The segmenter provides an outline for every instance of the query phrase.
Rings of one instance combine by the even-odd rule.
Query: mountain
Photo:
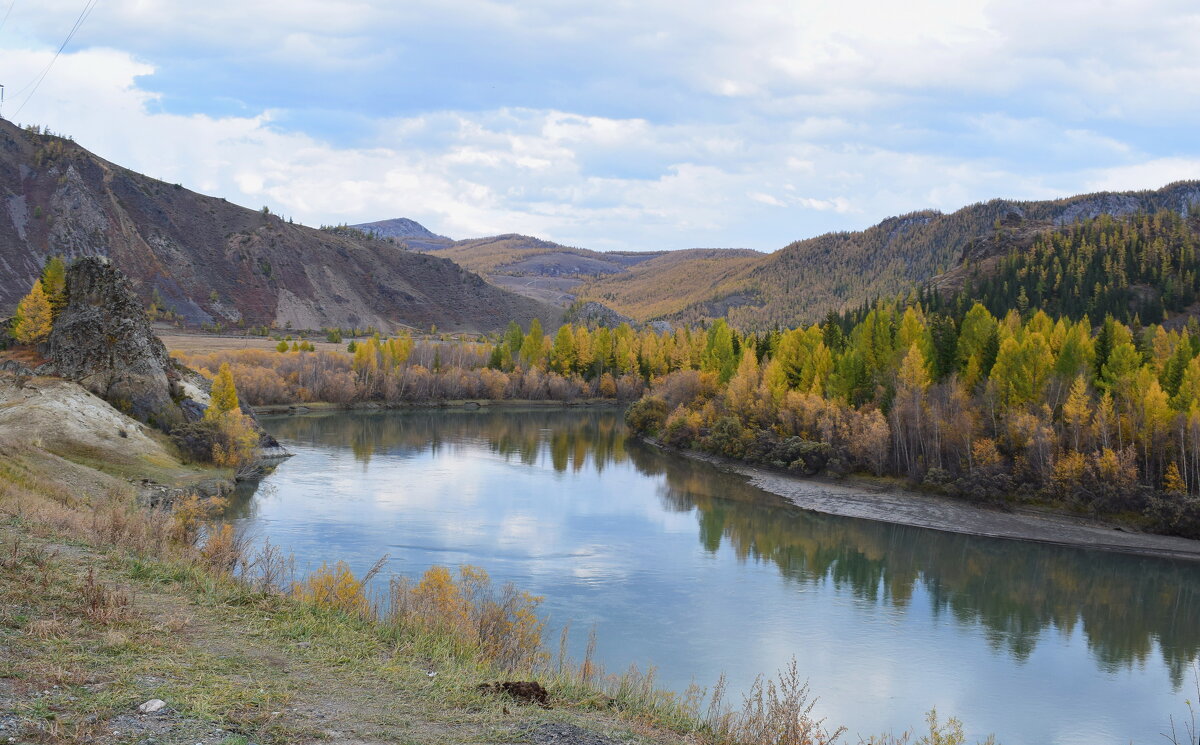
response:
[[[1174,183],[1156,191],[1090,194],[1049,201],[992,200],[945,214],[931,209],[891,218],[863,231],[834,233],[795,242],[773,253],[753,256],[731,251],[687,254],[646,262],[627,275],[615,275],[592,280],[577,289],[579,299],[598,301],[638,320],[706,321],[725,313],[733,324],[748,329],[787,327],[820,319],[829,311],[853,308],[877,298],[907,292],[942,273],[951,273],[967,259],[984,268],[990,251],[1023,250],[1033,245],[1038,236],[1101,215],[1123,216],[1167,210],[1183,215],[1200,205],[1200,181]],[[1007,236],[1001,244],[994,241],[997,231]]]
[[[444,236],[437,235],[419,223],[408,218],[394,218],[348,226],[382,238],[411,239],[420,239],[438,241],[450,241]]]
[[[601,276],[624,274],[632,267],[663,255],[668,252],[603,252],[571,247],[520,234],[506,234],[484,238],[436,243],[419,239],[400,239],[399,243],[413,250],[430,252],[486,276],[493,284],[538,300],[565,306],[575,301],[575,291],[588,280]]]
[[[340,228],[320,230],[294,224],[264,210],[250,210],[130,171],[98,157],[72,141],[0,120],[0,195],[5,209],[0,214],[0,317],[11,312],[33,282],[48,256],[105,255],[130,277],[140,297],[188,325],[210,324],[304,328],[373,326],[386,331],[401,326],[476,332],[500,329],[512,318],[526,324],[536,316],[547,326],[557,326],[562,310],[498,288],[448,260],[412,252],[360,231]]]

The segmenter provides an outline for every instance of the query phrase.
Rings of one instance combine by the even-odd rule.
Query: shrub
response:
[[[1145,513],[1156,530],[1165,533],[1193,539],[1200,539],[1200,497],[1175,494],[1157,495],[1149,497]]]
[[[663,442],[673,447],[682,448],[691,448],[700,436],[701,417],[699,413],[690,411],[680,407],[675,410],[667,419],[664,427]]]
[[[666,421],[668,413],[667,403],[661,398],[654,396],[647,396],[633,403],[627,410],[625,414],[625,422],[635,433],[650,435],[655,435],[662,429]]]
[[[718,419],[711,429],[710,434],[702,441],[706,450],[731,458],[740,459],[745,455],[750,437],[749,431],[744,428],[738,418],[731,416],[726,416]]]
[[[370,610],[370,604],[365,593],[364,582],[356,578],[349,566],[344,561],[340,561],[331,568],[324,562],[321,567],[302,581],[294,584],[292,588],[292,595],[299,600],[312,603],[322,608],[338,610],[353,614],[366,615]]]
[[[496,589],[485,570],[471,566],[461,566],[457,580],[446,567],[432,566],[415,585],[406,577],[392,579],[388,620],[399,627],[424,629],[450,635],[465,647],[475,650],[486,659],[505,669],[527,668],[545,659],[542,649],[543,622],[536,613],[542,598],[518,591],[511,583]]]

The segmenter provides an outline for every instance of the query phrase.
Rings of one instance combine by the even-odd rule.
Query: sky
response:
[[[1193,0],[740,0],[736,3],[674,0],[528,0],[0,0],[0,82],[7,88],[2,117],[66,134],[103,157],[155,177],[314,226],[407,217],[453,239],[516,232],[603,251],[749,246],[766,252],[823,232],[864,228],[886,217],[928,207],[948,211],[991,198],[1042,199],[1100,190],[1147,189],[1200,175],[1200,4]],[[92,8],[60,56],[53,56],[87,6]]]

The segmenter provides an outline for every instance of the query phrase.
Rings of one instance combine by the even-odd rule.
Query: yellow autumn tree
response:
[[[1086,381],[1083,375],[1078,375],[1073,383],[1067,400],[1064,404],[1062,412],[1064,424],[1071,440],[1071,446],[1073,450],[1080,451],[1082,436],[1091,418],[1091,403]]]
[[[252,420],[241,412],[236,387],[229,364],[223,363],[213,381],[209,405],[205,412],[204,420],[215,425],[216,440],[213,444],[212,458],[214,463],[223,467],[238,468],[254,461],[259,439],[259,434]]]
[[[233,412],[240,413],[237,392],[231,369],[228,363],[223,363],[213,381],[210,396],[210,403],[205,413],[205,419],[209,421],[220,421]]]
[[[1176,462],[1171,462],[1168,466],[1164,475],[1163,484],[1163,490],[1169,493],[1184,494],[1187,492],[1187,486],[1183,479],[1178,466]]]
[[[13,337],[19,344],[36,344],[48,339],[52,326],[52,312],[49,299],[45,292],[41,280],[35,282],[30,292],[19,302],[12,330]]]

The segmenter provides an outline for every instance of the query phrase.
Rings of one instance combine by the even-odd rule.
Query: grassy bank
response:
[[[0,640],[0,708],[3,731],[25,742],[213,742],[296,742],[321,739],[339,741],[460,742],[536,740],[538,726],[567,726],[654,742],[678,742],[679,732],[698,729],[669,695],[656,692],[644,681],[612,689],[598,682],[598,670],[566,664],[553,669],[539,662],[539,679],[553,691],[550,710],[479,692],[478,684],[533,674],[527,660],[522,669],[505,669],[449,628],[386,622],[379,609],[291,596],[286,561],[271,549],[246,557],[244,545],[200,524],[205,512],[190,501],[172,512],[137,509],[130,489],[80,490],[70,477],[82,472],[35,448],[1,444],[5,474],[0,481]],[[166,714],[138,715],[135,707],[155,697],[167,702]]]

